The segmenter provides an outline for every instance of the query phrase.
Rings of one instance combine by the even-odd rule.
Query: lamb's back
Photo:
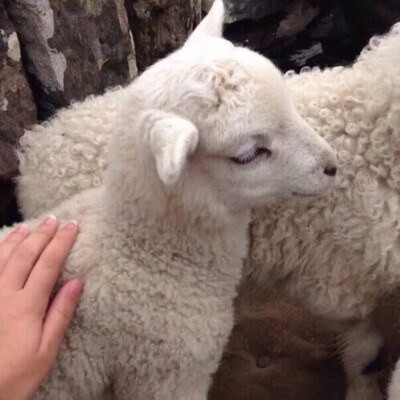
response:
[[[93,96],[80,103],[73,104],[68,108],[62,109],[49,121],[34,126],[26,131],[20,141],[20,148],[18,155],[20,162],[20,176],[17,181],[18,200],[21,212],[25,218],[34,218],[51,209],[58,206],[63,201],[78,193],[90,188],[101,186],[105,170],[108,163],[108,143],[112,133],[112,125],[116,116],[121,97],[126,89],[122,88],[116,88],[101,96]]]
[[[246,272],[260,282],[280,283],[293,295],[301,299],[315,312],[333,318],[362,318],[374,308],[380,296],[395,287],[399,278],[396,271],[400,261],[399,239],[400,235],[400,96],[400,50],[399,27],[395,27],[392,33],[382,39],[373,40],[371,46],[351,68],[336,68],[323,71],[315,70],[289,76],[288,81],[296,104],[302,115],[317,132],[336,150],[339,166],[335,187],[332,193],[307,205],[295,203],[257,210],[253,216],[250,258]]]

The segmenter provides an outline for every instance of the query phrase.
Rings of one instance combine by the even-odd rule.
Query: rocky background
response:
[[[188,35],[201,19],[201,0],[122,0],[0,0],[0,226],[11,223],[19,218],[15,201],[13,180],[18,171],[18,164],[13,151],[25,127],[51,117],[59,108],[80,100],[91,94],[101,94],[109,87],[126,84],[136,77],[137,73],[182,45]]]
[[[19,219],[14,193],[13,178],[18,174],[18,163],[14,153],[25,127],[50,118],[58,109],[92,94],[102,94],[107,87],[127,84],[148,66],[182,45],[186,38],[210,7],[211,0],[0,0],[0,226],[13,223]],[[236,326],[210,395],[212,400],[283,399],[288,400],[343,399],[344,380],[333,349],[334,339],[330,333],[322,330],[317,321],[291,301],[270,294],[264,299],[240,301]],[[225,36],[236,42],[259,51],[269,57],[283,70],[298,70],[304,67],[343,65],[351,63],[373,34],[386,32],[391,25],[400,19],[400,0],[225,0],[228,13]],[[390,341],[400,354],[400,342],[397,337]],[[391,314],[382,320],[383,325],[392,319]]]
[[[9,224],[18,219],[12,178],[17,174],[18,164],[13,152],[25,127],[51,117],[58,109],[92,94],[102,94],[107,87],[125,84],[158,59],[179,48],[214,0],[0,0],[0,225]],[[299,69],[305,66],[327,66],[348,64],[353,60],[372,35],[386,31],[400,16],[400,2],[396,0],[225,0],[228,13],[225,35],[233,41],[255,49],[273,59],[282,70]]]

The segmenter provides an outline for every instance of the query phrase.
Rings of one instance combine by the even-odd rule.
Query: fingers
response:
[[[78,229],[76,222],[70,221],[60,228],[43,252],[30,274],[25,285],[25,290],[33,295],[32,297],[36,300],[43,299],[44,310],[47,306],[47,302],[53,287],[59,275],[61,268],[77,237]]]
[[[55,357],[64,334],[75,310],[82,288],[82,284],[79,280],[75,279],[66,283],[57,294],[49,308],[44,322],[43,329],[42,339],[40,348],[43,353],[47,354],[51,357]]]
[[[8,235],[1,241],[0,246],[0,275],[5,265],[9,259],[11,255],[18,245],[28,236],[29,232],[28,228],[22,224],[16,227],[10,231]]]
[[[53,237],[57,230],[58,224],[54,216],[48,216],[26,239],[22,241],[11,255],[3,269],[2,273],[0,277],[0,281],[6,284],[9,289],[14,290],[22,289],[32,269],[40,255],[44,249]]]

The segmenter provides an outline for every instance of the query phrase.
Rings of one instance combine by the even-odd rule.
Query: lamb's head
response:
[[[202,36],[195,32],[194,37],[179,51],[152,67],[139,78],[124,106],[133,112],[124,115],[120,122],[123,133],[118,136],[118,162],[130,163],[121,159],[121,154],[134,145],[136,157],[141,157],[141,164],[146,166],[148,180],[152,170],[162,188],[161,192],[178,193],[180,198],[186,198],[190,204],[196,203],[220,205],[235,212],[280,201],[288,198],[319,195],[332,186],[336,169],[336,161],[332,150],[302,119],[295,110],[281,74],[269,60],[250,50],[236,47],[222,38]],[[120,139],[134,126],[141,132],[140,143],[131,144]]]

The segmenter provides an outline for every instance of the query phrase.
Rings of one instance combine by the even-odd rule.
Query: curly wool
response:
[[[362,319],[374,309],[380,297],[398,286],[400,279],[400,196],[400,23],[386,36],[372,39],[355,64],[350,68],[339,67],[322,71],[317,69],[304,71],[298,75],[289,73],[287,79],[296,105],[302,116],[336,150],[339,167],[335,188],[328,198],[320,199],[308,204],[291,204],[255,210],[251,230],[251,249],[246,271],[249,278],[263,285],[280,284],[291,294],[304,301],[307,306],[316,313],[330,319],[345,321]]]
[[[20,142],[21,150],[18,154],[21,175],[18,179],[18,200],[21,212],[25,218],[34,218],[57,206],[63,201],[84,190],[102,186],[105,171],[108,164],[108,145],[113,129],[112,124],[116,117],[120,97],[128,88],[117,87],[102,96],[90,96],[84,102],[72,104],[69,108],[60,110],[55,117],[26,131]]]

